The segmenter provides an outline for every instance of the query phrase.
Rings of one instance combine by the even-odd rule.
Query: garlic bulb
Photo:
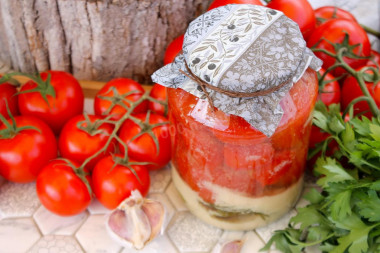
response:
[[[164,219],[165,213],[164,206],[159,201],[143,198],[138,190],[131,192],[131,196],[123,201],[115,210],[111,212],[107,219],[106,224],[107,230],[111,236],[124,246],[129,247],[133,247],[137,249],[142,249],[147,243],[153,239],[160,233]]]

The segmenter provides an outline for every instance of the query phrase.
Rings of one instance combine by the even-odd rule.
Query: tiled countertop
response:
[[[274,230],[284,228],[287,224],[290,217],[294,215],[295,209],[280,220],[269,226],[246,232],[236,232],[219,229],[204,223],[191,214],[171,181],[170,168],[168,166],[159,171],[151,172],[151,179],[152,183],[148,197],[162,202],[166,209],[166,216],[164,224],[164,233],[155,239],[142,250],[138,251],[122,247],[110,238],[105,229],[105,215],[110,212],[95,199],[86,211],[73,217],[61,217],[51,213],[41,205],[36,194],[35,183],[19,184],[2,181],[0,188],[0,252],[8,253],[27,252],[39,253],[46,252],[68,253],[81,252],[112,252],[131,253],[200,253],[207,252],[218,253],[222,244],[239,238],[244,241],[243,253],[251,253],[259,251],[269,239]],[[306,190],[311,187],[312,181],[305,183]],[[301,200],[297,205],[305,205],[305,201]]]
[[[294,215],[296,210],[292,210],[284,217],[278,221],[266,227],[244,232],[237,232],[225,231],[205,224],[191,214],[172,183],[169,166],[162,170],[150,173],[152,183],[148,197],[160,200],[165,206],[167,215],[164,224],[164,233],[156,238],[141,251],[124,248],[112,240],[105,231],[105,216],[109,211],[98,202],[94,200],[86,212],[73,217],[62,217],[52,214],[41,205],[37,197],[35,189],[35,183],[23,184],[18,184],[7,182],[0,177],[0,252],[4,253],[33,252],[65,252],[69,253],[84,252],[157,253],[218,253],[223,243],[241,238],[245,242],[241,253],[254,253],[259,251],[269,239],[273,231],[286,227],[290,217]],[[326,5],[336,5],[352,12],[360,22],[376,30],[380,31],[380,0],[309,0],[314,8]],[[371,37],[373,48],[380,51],[380,41]],[[304,192],[312,187],[312,180],[306,180]],[[86,101],[86,111],[91,112],[91,101]],[[301,199],[296,206],[306,205],[306,201]],[[318,252],[318,250],[309,249],[308,252]]]
[[[258,252],[270,238],[273,231],[286,227],[290,218],[295,214],[296,210],[292,210],[280,220],[266,227],[244,232],[228,231],[220,229],[204,223],[190,213],[184,201],[176,189],[171,179],[170,164],[161,170],[150,172],[151,184],[148,198],[159,200],[165,206],[166,214],[163,226],[163,233],[147,245],[144,249],[139,251],[132,249],[124,248],[117,243],[107,234],[105,224],[106,216],[110,211],[102,206],[95,198],[86,211],[73,217],[63,217],[55,215],[42,206],[36,194],[35,183],[21,184],[8,182],[0,177],[0,253],[22,253],[26,252],[37,253],[54,252],[61,253],[92,252],[103,253],[219,253],[222,245],[227,242],[239,239],[245,243],[240,253],[253,253]],[[92,100],[86,98],[85,105],[85,111],[92,113]],[[305,180],[305,192],[313,185],[313,180],[310,178]],[[306,201],[301,199],[296,206],[306,205]]]

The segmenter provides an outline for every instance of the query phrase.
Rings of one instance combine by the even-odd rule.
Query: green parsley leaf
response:
[[[321,157],[317,160],[316,164],[315,171],[321,175],[323,175],[317,182],[317,184],[323,187],[327,187],[329,183],[334,182],[339,182],[348,180],[356,180],[350,174],[346,172],[342,166],[334,159],[328,157],[324,159],[325,158]]]
[[[311,188],[304,196],[304,198],[310,202],[312,204],[317,204],[323,201],[324,199],[324,198],[320,192],[316,189],[315,188]]]
[[[368,190],[367,192],[360,191],[355,194],[355,198],[357,199],[356,205],[358,209],[358,213],[363,217],[367,219],[372,222],[380,222],[380,199],[376,191],[372,190]]]
[[[339,227],[350,231],[346,236],[341,237],[337,240],[339,244],[330,253],[341,253],[348,249],[348,253],[355,253],[366,252],[368,248],[368,234],[373,228],[372,226],[368,226],[364,223],[361,220],[357,215],[354,214],[349,217],[340,220],[339,222],[335,220],[335,224]]]

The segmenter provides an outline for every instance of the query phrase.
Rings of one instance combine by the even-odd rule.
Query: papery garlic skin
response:
[[[121,244],[126,247],[138,249],[142,249],[146,244],[157,236],[161,230],[165,215],[165,208],[159,201],[143,198],[139,191],[137,190],[132,191],[131,196],[123,201],[117,208],[108,215],[106,225],[107,230],[111,236],[113,238]]]
[[[235,241],[228,242],[223,245],[221,250],[220,253],[240,253],[241,251],[242,245],[243,247],[243,242],[240,240],[233,240]]]

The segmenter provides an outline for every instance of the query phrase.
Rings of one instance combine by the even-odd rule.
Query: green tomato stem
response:
[[[377,37],[378,38],[380,38],[380,32],[373,29],[365,25],[361,24],[359,25],[368,33]]]
[[[345,49],[343,48],[337,52],[337,59],[341,64],[342,62],[343,66],[347,72],[353,76],[357,81],[364,95],[367,97],[367,101],[371,110],[372,114],[376,117],[380,117],[380,112],[378,107],[376,103],[368,90],[366,84],[364,80],[363,72],[359,71],[357,71],[349,66],[343,59],[343,55],[345,51]]]
[[[373,116],[378,117],[380,116],[380,111],[376,103],[371,95],[368,90],[366,86],[363,74],[363,72],[359,71],[357,71],[351,67],[344,61],[343,57],[345,57],[348,49],[344,47],[340,48],[336,54],[333,53],[324,49],[319,49],[315,48],[311,49],[315,52],[321,52],[327,55],[336,59],[336,63],[328,68],[326,71],[326,73],[331,71],[339,67],[340,67],[344,68],[347,72],[349,74],[353,76],[357,81],[364,95],[364,96],[368,97],[367,102],[373,115]],[[378,74],[378,71],[373,73]]]
[[[129,118],[130,118],[133,111],[137,106],[145,100],[146,100],[149,95],[149,92],[145,92],[139,99],[133,102],[131,102],[131,106],[130,106],[125,114],[118,120],[113,122],[114,123],[114,127],[113,131],[110,135],[105,145],[97,152],[90,157],[88,158],[82,163],[81,168],[84,169],[87,164],[93,159],[102,153],[105,152],[111,143],[113,139],[119,140],[118,139],[117,134],[123,123]],[[128,153],[127,147],[125,144],[125,153]],[[107,122],[112,122],[112,121],[108,119]]]
[[[351,107],[355,104],[362,101],[366,101],[367,103],[369,102],[369,98],[366,96],[362,96],[357,98],[356,98],[351,101],[348,105],[346,109],[344,111],[342,117],[344,118],[348,113]]]

